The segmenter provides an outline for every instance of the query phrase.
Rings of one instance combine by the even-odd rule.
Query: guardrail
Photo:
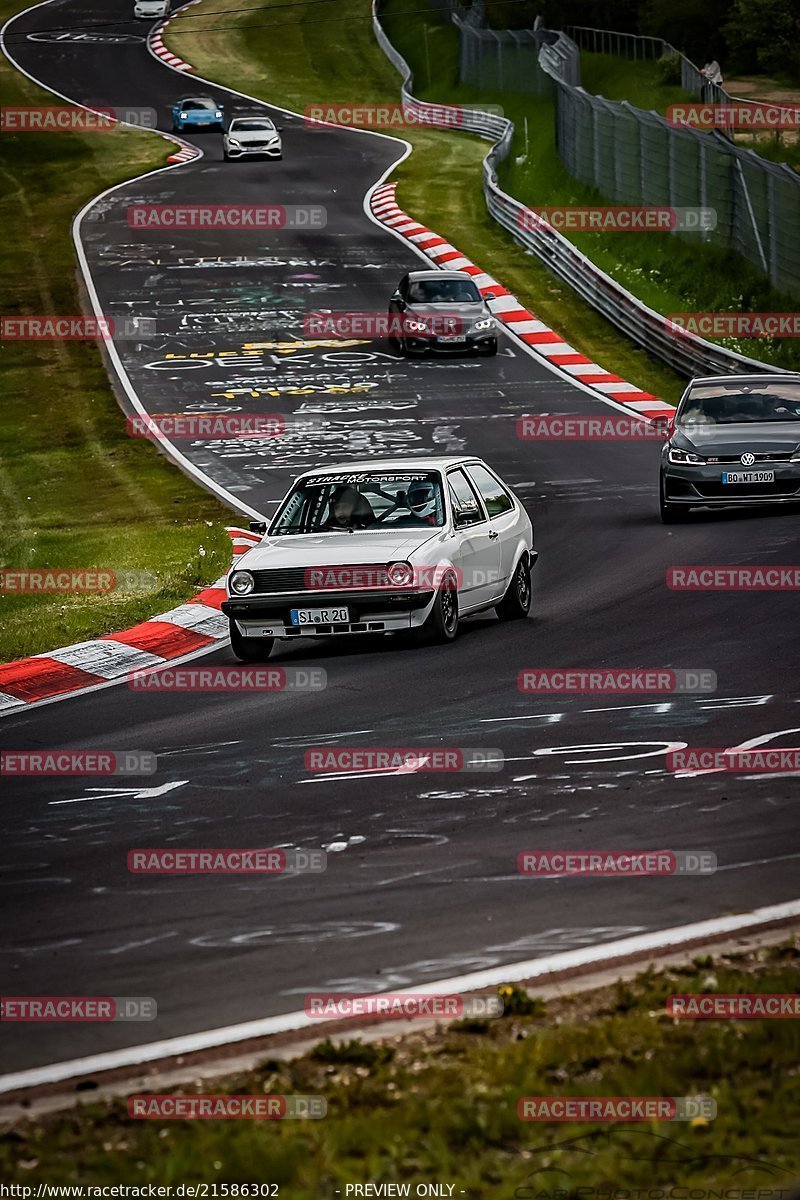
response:
[[[782,369],[713,344],[693,334],[678,332],[666,318],[650,308],[593,263],[559,232],[539,219],[527,206],[502,190],[498,184],[497,167],[509,154],[515,126],[509,119],[475,109],[462,110],[454,106],[419,100],[412,95],[413,74],[407,62],[391,43],[380,22],[377,0],[372,0],[373,27],[378,44],[402,77],[401,94],[403,105],[416,113],[424,110],[427,123],[452,130],[456,128],[488,138],[494,143],[483,162],[485,200],[490,215],[552,272],[632,340],[683,375],[753,372],[784,373]],[[431,120],[430,113],[440,111],[441,121]]]

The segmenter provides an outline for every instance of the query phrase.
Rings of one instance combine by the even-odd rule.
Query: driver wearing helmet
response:
[[[420,523],[436,525],[437,491],[435,484],[429,481],[416,481],[410,485],[406,493],[405,503],[412,514]]]

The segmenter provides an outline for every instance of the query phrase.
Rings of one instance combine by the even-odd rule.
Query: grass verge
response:
[[[0,662],[119,630],[186,600],[200,586],[219,576],[230,562],[230,544],[223,527],[232,514],[186,478],[149,443],[126,437],[124,418],[114,398],[98,347],[90,342],[2,342],[2,425],[0,429],[0,562],[5,569],[90,569],[148,571],[150,582],[105,593],[20,595],[0,589]],[[71,236],[72,218],[88,200],[109,186],[165,164],[168,145],[152,134],[127,131],[2,134],[0,221],[3,231],[0,270],[8,315],[80,315],[77,266]],[[4,107],[61,104],[0,59],[0,96]],[[1,21],[28,6],[19,0],[1,0]]]
[[[0,1142],[0,1167],[6,1182],[98,1185],[208,1183],[208,1196],[238,1195],[223,1185],[274,1184],[286,1200],[335,1200],[350,1184],[409,1183],[412,1197],[418,1182],[454,1185],[453,1195],[538,1200],[672,1194],[657,1189],[680,1184],[701,1200],[721,1196],[787,1200],[800,1170],[800,1152],[794,1131],[800,1109],[800,1026],[794,1020],[680,1020],[666,1015],[666,998],[673,993],[789,993],[797,990],[800,949],[795,938],[745,954],[705,958],[657,974],[651,967],[630,982],[545,1002],[515,987],[504,989],[506,1016],[482,1022],[473,1020],[375,1042],[319,1043],[310,1053],[288,1062],[267,1060],[251,1073],[183,1089],[183,1093],[288,1094],[323,1095],[328,1116],[318,1121],[137,1121],[129,1119],[122,1099],[13,1125]],[[717,1103],[716,1120],[687,1123],[653,1122],[624,1125],[532,1123],[517,1119],[517,1100],[524,1096],[690,1096],[709,1094]]]

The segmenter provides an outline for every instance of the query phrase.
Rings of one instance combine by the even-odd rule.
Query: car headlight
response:
[[[222,111],[216,111],[215,113],[215,117],[218,118],[222,118],[223,115]]]
[[[797,463],[800,462],[800,448],[800,446],[791,457],[789,461],[793,463]]]
[[[427,331],[427,324],[423,321],[411,318],[406,318],[405,326],[409,331],[416,332],[423,332]]]
[[[706,459],[696,454],[675,447],[669,446],[668,457],[670,463],[686,465],[705,465]]]
[[[390,583],[394,586],[407,586],[412,583],[414,575],[413,569],[410,563],[403,561],[388,564],[387,576]]]
[[[478,331],[487,330],[494,328],[495,324],[494,318],[490,317],[479,319],[474,325],[474,329]]]
[[[186,112],[181,112],[180,115],[180,119],[184,120],[188,118],[188,113]]]
[[[255,583],[253,575],[248,571],[240,570],[233,573],[230,578],[229,583],[231,593],[239,596],[248,594],[254,590]]]
[[[239,148],[240,150],[241,146],[240,143],[235,139],[229,136],[228,140],[228,144],[230,147]]]

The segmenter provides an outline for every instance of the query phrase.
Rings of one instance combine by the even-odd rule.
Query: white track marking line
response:
[[[714,938],[779,921],[800,917],[800,899],[734,915],[715,918],[550,955],[414,986],[413,992],[426,995],[460,994],[508,983],[543,977],[560,971],[604,966],[615,960],[652,951],[676,948],[690,941]],[[279,1033],[318,1027],[320,1023],[302,1010],[62,1062],[0,1076],[0,1094],[59,1082],[104,1071],[117,1070]]]

